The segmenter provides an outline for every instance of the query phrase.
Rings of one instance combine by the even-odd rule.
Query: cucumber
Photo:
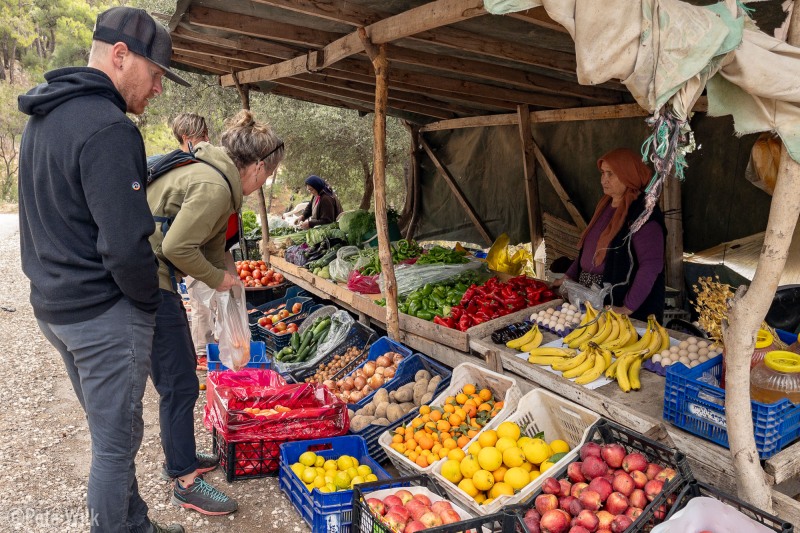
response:
[[[300,346],[300,335],[297,333],[293,333],[290,340],[291,345],[294,350],[298,350]]]

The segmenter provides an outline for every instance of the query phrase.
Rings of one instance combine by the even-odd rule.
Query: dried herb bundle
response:
[[[696,301],[692,302],[699,316],[698,320],[700,325],[714,342],[721,346],[723,345],[722,332],[722,321],[727,317],[728,307],[728,301],[734,297],[735,293],[731,286],[720,282],[717,275],[715,278],[707,277],[698,278],[699,287],[693,284],[693,289],[697,295]]]

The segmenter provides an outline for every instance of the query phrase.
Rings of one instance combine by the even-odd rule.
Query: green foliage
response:
[[[178,144],[169,127],[166,123],[158,122],[153,124],[148,123],[143,124],[140,129],[145,142],[146,151],[148,156],[159,154],[163,154],[179,148]]]
[[[242,219],[243,233],[247,234],[251,233],[254,229],[258,228],[260,231],[260,227],[257,222],[257,218],[255,212],[250,210],[243,210],[241,215]]]
[[[0,84],[0,200],[16,202],[17,196],[18,157],[19,142],[27,117],[21,113],[17,111],[16,99],[18,91],[17,87],[6,84]]]

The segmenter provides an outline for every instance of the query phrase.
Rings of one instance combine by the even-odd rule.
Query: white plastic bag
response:
[[[588,288],[580,283],[570,280],[565,280],[561,286],[561,293],[566,295],[569,302],[574,305],[580,307],[587,299],[595,309],[603,309],[605,297],[611,292],[612,285],[606,282],[602,289],[596,285]]]
[[[773,530],[753,520],[733,507],[715,499],[701,496],[691,499],[685,507],[676,513],[668,520],[654,527],[650,533],[694,533],[704,531],[747,533],[768,533]]]
[[[215,335],[219,340],[219,352],[220,362],[227,367],[236,371],[245,367],[250,360],[250,348],[251,334],[248,320],[244,287],[239,284],[234,285],[229,291],[221,292],[201,284],[198,284],[197,296],[201,303],[214,311],[215,323]]]

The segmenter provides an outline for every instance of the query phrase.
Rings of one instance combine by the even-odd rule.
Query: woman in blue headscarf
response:
[[[342,211],[341,204],[333,191],[326,181],[315,175],[311,175],[305,180],[306,188],[313,195],[300,219],[300,226],[305,229],[334,222]]]

